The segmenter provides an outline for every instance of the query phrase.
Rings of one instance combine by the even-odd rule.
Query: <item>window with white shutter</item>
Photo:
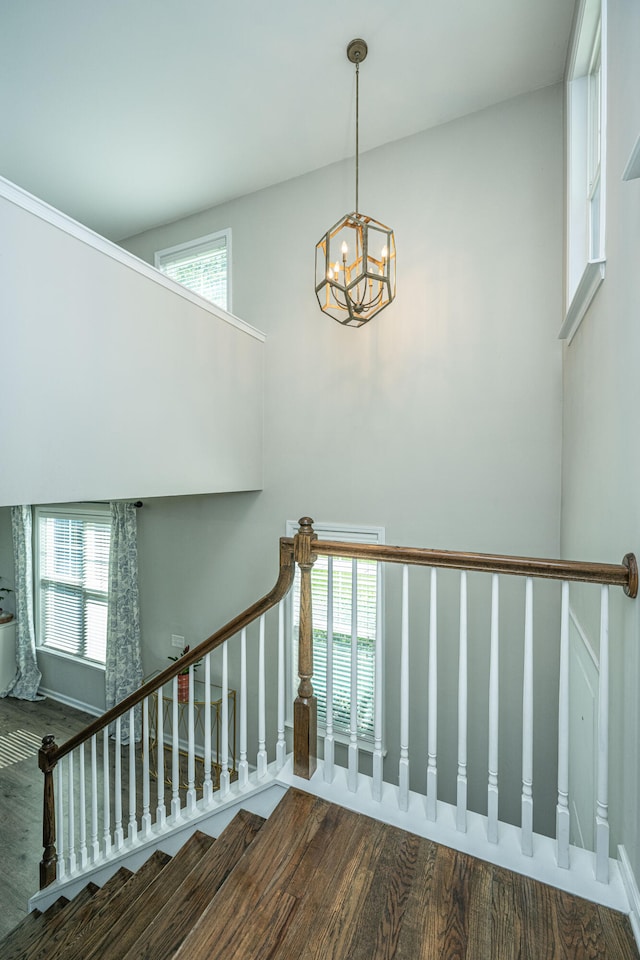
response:
[[[334,731],[347,734],[350,726],[351,696],[351,659],[352,629],[355,620],[357,640],[357,712],[359,737],[364,741],[374,741],[374,709],[376,630],[383,625],[378,623],[379,598],[382,594],[381,567],[375,561],[319,556],[311,571],[314,673],[312,682],[317,701],[319,727],[326,725],[327,686],[328,586],[330,568],[333,585],[333,715]],[[384,543],[384,529],[322,524],[313,524],[319,539],[372,543]],[[298,683],[297,665],[300,588],[300,572],[297,568],[291,599],[291,634],[293,699],[296,695]],[[352,617],[354,572],[356,587],[356,617]],[[298,525],[290,521],[287,526],[287,536],[294,536]]]
[[[607,35],[607,0],[578,0],[567,65],[566,84],[566,168],[565,293],[565,318],[560,331],[560,338],[572,339],[605,277],[606,263],[605,247],[606,183]]]
[[[108,510],[90,509],[37,507],[35,513],[36,611],[37,643],[50,650],[104,664],[105,660],[111,524]]]
[[[226,311],[231,311],[231,285],[230,280],[231,258],[231,230],[227,229],[192,241],[155,252],[155,267],[175,281],[182,284]]]

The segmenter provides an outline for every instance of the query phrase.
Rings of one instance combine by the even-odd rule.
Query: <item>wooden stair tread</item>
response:
[[[168,957],[173,955],[187,935],[196,925],[206,908],[253,841],[265,822],[263,818],[241,809],[221,834],[203,859],[186,877],[169,902],[165,903],[158,915],[150,920],[144,932],[125,954],[118,952],[104,953],[104,960],[142,960],[146,958]]]
[[[18,960],[30,960],[39,947],[41,940],[45,941],[52,936],[67,923],[72,921],[75,914],[93,895],[98,889],[94,883],[84,888],[71,900],[61,897],[47,910],[38,917],[32,928],[34,935],[29,938],[27,943],[19,938],[12,940],[11,934],[2,948],[2,960]]]
[[[101,960],[107,956],[122,957],[144,931],[150,921],[173,895],[190,871],[198,865],[214,842],[213,838],[197,830],[139,896],[113,920],[101,937],[81,954],[82,960],[97,958]],[[112,948],[115,952],[109,953]]]
[[[0,940],[0,956],[3,957],[8,954],[9,949],[15,949],[15,945],[20,943],[27,944],[37,937],[43,922],[39,919],[44,915],[40,910],[34,910],[26,915],[13,929]],[[59,898],[59,900],[54,902],[48,910],[55,908],[51,917],[64,906],[67,901],[66,898]]]
[[[153,853],[137,871],[104,905],[97,915],[91,918],[72,942],[66,943],[60,954],[59,960],[83,960],[113,926],[113,917],[119,915],[129,908],[132,902],[136,901],[172,859],[170,855],[158,850]]]
[[[122,867],[98,889],[88,901],[79,909],[75,912],[72,923],[67,921],[55,932],[47,937],[39,952],[35,951],[30,955],[31,960],[56,960],[64,950],[66,945],[72,943],[113,897],[134,875],[131,870]]]

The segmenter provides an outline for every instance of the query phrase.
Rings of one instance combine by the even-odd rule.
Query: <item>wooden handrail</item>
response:
[[[228,623],[141,687],[97,718],[83,730],[73,736],[63,744],[49,751],[47,759],[50,766],[55,766],[56,762],[133,708],[178,674],[199,661],[203,656],[212,651],[277,604],[288,592],[293,582],[295,569],[293,558],[293,546],[294,542],[292,538],[280,538],[280,563],[278,579],[271,591]]]
[[[635,598],[638,592],[638,566],[634,553],[626,554],[621,564],[609,564],[449,551],[387,545],[314,540],[313,549],[316,555],[343,557],[416,565],[542,578],[614,585],[621,586],[628,597]]]

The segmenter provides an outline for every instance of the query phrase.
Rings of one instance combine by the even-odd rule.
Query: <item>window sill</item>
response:
[[[106,666],[102,663],[66,653],[60,650],[41,644],[36,647],[37,655],[43,653],[49,656],[65,660],[80,666],[92,668],[104,672]]]
[[[570,343],[605,277],[606,259],[594,261],[588,261],[568,309],[559,333],[558,339],[566,339]]]
[[[375,746],[373,739],[358,737],[358,749],[366,753],[373,754]],[[334,730],[333,737],[335,743],[348,748],[350,743],[350,739],[348,734],[341,731]],[[318,722],[318,739],[323,741],[326,736],[326,729]],[[288,720],[284,723],[286,728],[293,731],[293,722]],[[385,758],[387,754],[386,746],[383,745],[382,753]]]

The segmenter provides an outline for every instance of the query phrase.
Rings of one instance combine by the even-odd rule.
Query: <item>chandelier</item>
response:
[[[316,294],[321,309],[343,325],[360,327],[391,303],[396,294],[396,254],[393,230],[359,211],[359,67],[367,55],[367,43],[361,39],[353,39],[347,47],[347,56],[350,62],[355,64],[356,84],[355,211],[344,216],[326,232],[316,246]]]

